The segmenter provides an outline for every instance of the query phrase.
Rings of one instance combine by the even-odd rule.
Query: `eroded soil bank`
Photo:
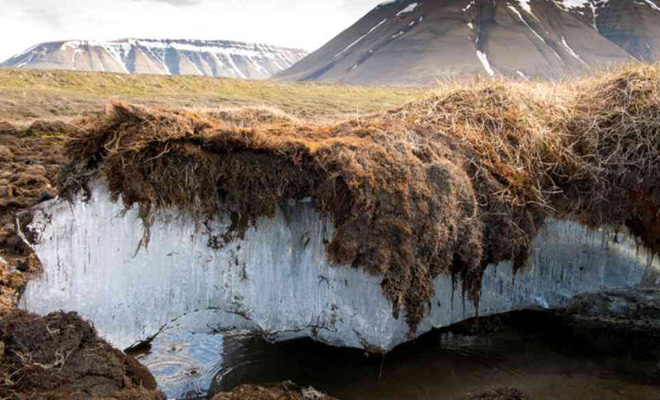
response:
[[[146,368],[142,366],[133,358],[115,349],[98,337],[93,327],[73,313],[56,313],[41,317],[21,311],[14,311],[5,315],[0,322],[0,398],[17,400],[30,399],[74,400],[79,399],[156,400],[164,400],[165,396],[157,390],[156,381]]]
[[[38,121],[29,126],[17,126],[0,121],[0,315],[14,309],[18,293],[30,277],[40,272],[42,265],[19,235],[16,223],[16,214],[47,200],[54,198],[58,193],[56,181],[62,166],[65,162],[62,145],[65,139],[66,124],[59,122],[48,122]],[[28,223],[30,216],[26,214],[21,221],[22,225]]]

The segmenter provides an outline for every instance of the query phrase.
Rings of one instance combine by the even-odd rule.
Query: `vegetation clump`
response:
[[[59,182],[63,193],[70,198],[82,189],[91,172],[100,170],[117,200],[121,197],[127,207],[139,204],[145,217],[158,208],[176,207],[207,219],[221,213],[231,213],[235,237],[239,237],[260,218],[274,216],[279,205],[291,199],[313,198],[320,211],[333,220],[337,231],[327,248],[330,259],[383,277],[382,289],[393,305],[395,316],[404,311],[412,331],[425,315],[434,292],[433,279],[440,274],[451,275],[477,307],[482,275],[487,265],[511,259],[516,269],[523,268],[537,233],[548,217],[575,218],[594,227],[602,225],[627,226],[651,249],[659,250],[660,204],[659,173],[660,144],[660,67],[629,67],[593,78],[559,84],[527,84],[498,80],[447,88],[434,96],[373,117],[328,125],[305,124],[296,119],[250,113],[250,124],[228,114],[203,117],[190,112],[167,109],[146,109],[115,102],[104,116],[84,118],[73,131],[66,147],[70,161]]]

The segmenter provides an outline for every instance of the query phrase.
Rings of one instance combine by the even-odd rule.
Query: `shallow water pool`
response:
[[[496,322],[481,322],[479,326],[488,325],[488,330],[476,333],[473,325],[466,324],[426,335],[414,342],[401,346],[386,356],[367,354],[363,351],[334,348],[303,340],[271,345],[259,337],[238,332],[213,335],[171,335],[150,352],[139,357],[151,370],[171,398],[205,398],[214,393],[231,389],[240,384],[263,384],[291,380],[301,385],[310,385],[342,400],[401,399],[460,399],[472,392],[499,387],[513,387],[525,392],[534,399],[557,399],[604,400],[615,399],[660,400],[660,366],[656,351],[647,351],[635,344],[622,351],[621,343],[614,343],[617,339],[574,337],[574,333],[554,324],[555,320],[536,313],[518,313]]]

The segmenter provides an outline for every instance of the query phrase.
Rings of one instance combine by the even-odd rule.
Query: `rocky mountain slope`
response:
[[[626,62],[632,59],[655,60],[660,56],[660,7],[652,0],[635,1],[620,0],[399,0],[380,4],[356,23],[321,48],[278,76],[295,80],[325,80],[346,83],[375,84],[408,84],[431,83],[437,79],[461,74],[512,75],[527,78],[555,79],[604,64]]]
[[[602,0],[598,2],[594,2],[597,6],[592,9],[596,11],[595,19],[597,28],[601,34],[628,52],[637,59],[644,61],[655,61],[660,60],[660,0],[643,0],[639,1],[623,0]]]
[[[33,47],[1,64],[0,66],[27,69],[53,69],[126,73],[170,75],[196,75],[250,79],[264,79],[291,66],[307,54],[304,50],[283,48],[262,44],[221,41],[126,39],[124,40],[103,42],[85,41],[71,41],[44,43]]]

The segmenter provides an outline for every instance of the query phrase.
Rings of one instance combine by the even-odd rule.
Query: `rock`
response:
[[[610,355],[627,354],[635,357],[660,359],[660,291],[656,288],[617,288],[582,294],[575,297],[566,308],[560,311],[562,329],[570,335],[570,341],[576,348],[601,355]],[[637,362],[639,369],[639,377],[643,374],[657,378],[658,372],[657,365],[644,366]]]
[[[53,201],[39,206],[29,227],[32,245],[44,267],[44,273],[29,282],[20,302],[23,308],[41,314],[59,310],[73,310],[92,321],[104,337],[119,348],[127,348],[157,334],[174,321],[184,321],[191,332],[205,332],[240,328],[261,332],[270,342],[307,337],[332,345],[361,348],[374,352],[384,352],[432,329],[444,327],[475,316],[475,306],[463,298],[449,277],[439,276],[435,281],[435,294],[428,313],[415,332],[410,332],[404,315],[394,318],[392,304],[383,296],[380,279],[348,266],[334,266],[327,260],[325,244],[335,231],[332,223],[322,218],[312,203],[285,204],[273,219],[263,219],[248,231],[244,239],[236,240],[219,249],[209,246],[213,237],[226,231],[231,221],[223,216],[203,223],[173,210],[159,211],[146,231],[136,208],[124,210],[121,202],[112,202],[104,182],[92,182],[90,202]],[[484,275],[479,314],[483,316],[524,309],[552,309],[564,307],[578,294],[608,288],[637,286],[645,282],[658,287],[657,279],[660,262],[628,236],[605,229],[594,231],[573,222],[550,220],[535,240],[535,251],[523,275],[513,276],[511,263],[490,266]]]
[[[589,318],[597,318],[604,321],[609,320],[625,320],[643,322],[648,322],[650,325],[657,324],[660,329],[660,290],[653,288],[621,288],[581,294],[576,296],[564,310],[567,314]]]
[[[597,329],[609,329],[611,334],[619,330],[627,335],[632,334],[655,337],[660,344],[660,290],[653,288],[620,288],[582,294],[575,297],[561,313],[563,317],[567,318],[576,325],[584,327],[591,326]]]

